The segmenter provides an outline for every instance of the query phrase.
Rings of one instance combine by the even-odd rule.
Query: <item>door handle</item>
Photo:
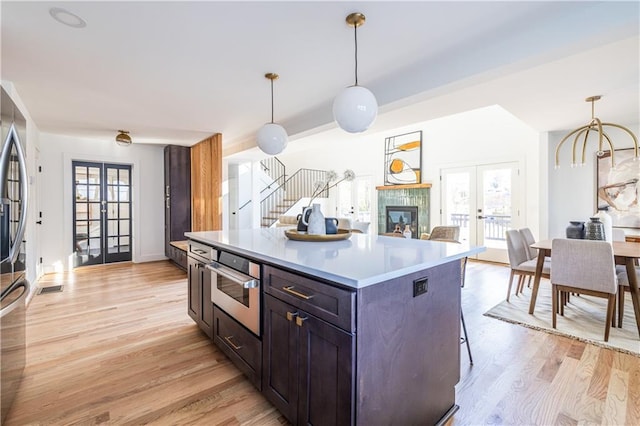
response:
[[[42,220],[38,220],[40,221],[36,221],[36,224],[42,225]]]
[[[298,316],[296,319],[296,325],[300,327],[302,327],[304,322],[305,321],[309,318],[308,317],[304,317]]]
[[[308,300],[313,298],[314,297],[313,293],[312,295],[307,295],[295,290],[294,291],[295,286],[283,286],[282,289],[286,292],[298,297],[304,300]]]
[[[242,345],[237,345],[233,343],[231,339],[234,337],[232,336],[227,336],[229,337],[224,337],[224,340],[236,351],[241,349],[242,347]]]
[[[488,217],[479,215],[478,214],[477,219],[488,219],[486,218]]]

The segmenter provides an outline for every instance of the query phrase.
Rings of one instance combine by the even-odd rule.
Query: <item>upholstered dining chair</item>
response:
[[[524,240],[529,260],[536,259],[538,254],[538,250],[530,247],[530,245],[536,242],[536,240],[530,228],[525,227],[519,230]]]
[[[527,251],[528,259],[531,260],[537,259],[538,254],[538,250],[529,246],[537,241],[536,240],[530,228],[525,227],[520,229],[519,231],[524,239],[525,245]],[[530,287],[533,276],[529,275],[527,282],[527,287]],[[522,280],[520,287],[516,292],[522,292],[524,284],[524,280]]]
[[[459,226],[435,226],[430,234],[422,234],[420,239],[444,242],[460,243],[459,238],[460,230]],[[461,343],[465,343],[469,357],[470,364],[473,365],[473,360],[464,317],[463,311],[461,306],[461,321],[464,337],[461,338]],[[466,273],[466,268],[468,260],[468,257],[464,257],[461,261],[461,288],[464,288]]]
[[[622,242],[626,240],[626,235],[624,231],[624,230],[617,228],[613,228],[612,231],[612,241],[620,241]]]
[[[624,312],[625,292],[630,292],[630,288],[629,281],[626,269],[624,265],[616,265],[618,284],[618,292],[617,296],[618,302],[618,318],[617,325],[620,329],[622,326]],[[636,266],[635,271],[638,281],[640,281],[640,268]],[[620,266],[623,268],[619,270]]]
[[[524,239],[519,230],[507,230],[506,235],[507,249],[511,271],[507,293],[506,300],[509,301],[514,278],[518,275],[518,282],[516,288],[516,296],[522,289],[525,277],[530,277],[535,275],[537,259],[529,259],[528,253]],[[549,261],[545,259],[542,273],[542,277],[549,278],[550,274],[551,265]]]
[[[460,233],[460,227],[456,225],[457,226],[436,226],[432,229],[431,233],[427,234],[426,233],[421,235],[421,239],[436,240],[452,240],[458,242]]]
[[[607,307],[605,325],[604,342],[608,341],[615,305],[615,299],[618,288],[612,245],[605,241],[566,239],[553,239],[552,244],[551,277],[552,291],[552,328],[556,328],[557,313],[559,305],[559,293],[564,292],[576,292],[582,295],[588,295],[607,299]],[[560,314],[564,314],[564,307],[560,305]]]

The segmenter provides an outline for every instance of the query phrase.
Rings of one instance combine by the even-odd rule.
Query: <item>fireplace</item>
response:
[[[379,234],[389,232],[393,232],[395,228],[395,223],[389,230],[389,209],[404,212],[402,216],[404,222],[409,220],[413,223],[415,217],[415,225],[411,224],[412,238],[418,238],[423,233],[429,232],[430,226],[430,194],[431,184],[425,183],[421,184],[380,186],[376,187],[377,191],[377,230]],[[408,213],[401,209],[410,209]],[[392,222],[395,215],[391,215]]]
[[[393,232],[399,230],[400,232],[404,231],[405,227],[409,226],[412,234],[412,238],[418,238],[418,206],[386,206],[385,216],[386,218],[386,232]]]

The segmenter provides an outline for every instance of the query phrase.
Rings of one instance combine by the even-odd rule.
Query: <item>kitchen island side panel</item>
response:
[[[460,259],[372,286],[359,289],[357,299],[357,348],[356,421],[357,425],[388,424],[436,424],[455,404],[455,388],[460,376]],[[427,278],[426,292],[414,297],[414,281]]]

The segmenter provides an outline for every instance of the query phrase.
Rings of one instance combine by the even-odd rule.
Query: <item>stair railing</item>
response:
[[[260,161],[261,168],[273,181],[265,187],[261,192],[261,193],[266,191],[274,186],[279,186],[285,182],[286,176],[286,167],[278,158],[274,156]]]
[[[296,203],[302,198],[308,197],[312,197],[317,186],[317,182],[324,182],[326,179],[327,172],[323,170],[307,169],[299,169],[279,186],[266,195],[261,202],[261,225],[264,227],[270,227],[278,218],[283,213]],[[328,191],[324,190],[319,194],[314,194],[319,197],[328,197]]]

